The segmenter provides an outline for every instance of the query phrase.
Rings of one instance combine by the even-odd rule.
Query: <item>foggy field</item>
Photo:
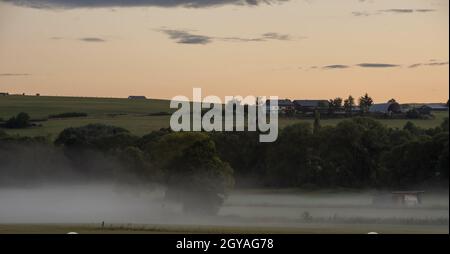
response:
[[[448,191],[443,193],[424,194],[424,203],[419,207],[401,208],[394,207],[386,208],[374,208],[371,203],[372,197],[370,193],[303,192],[297,191],[233,191],[216,217],[200,217],[184,216],[178,204],[163,202],[163,190],[136,190],[104,184],[105,185],[67,186],[58,186],[24,189],[0,189],[0,233],[64,233],[70,231],[90,233],[266,233],[366,233],[372,231],[383,233],[448,233],[449,203]],[[104,220],[105,226],[100,228]]]

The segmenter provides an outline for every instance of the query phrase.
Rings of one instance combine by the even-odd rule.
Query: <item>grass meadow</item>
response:
[[[122,127],[127,129],[136,135],[142,136],[154,130],[169,127],[170,115],[151,115],[160,112],[173,112],[174,110],[169,108],[169,100],[158,100],[154,99],[138,100],[131,100],[124,98],[95,98],[73,97],[39,96],[4,96],[0,98],[0,119],[5,120],[21,112],[27,112],[33,120],[43,120],[36,123],[42,126],[23,129],[2,129],[9,134],[16,134],[24,136],[47,136],[53,139],[65,128],[81,126],[92,123],[100,123]],[[437,112],[433,119],[425,120],[409,120],[418,126],[425,128],[432,128],[440,125],[445,117],[448,117],[448,112]],[[61,114],[67,112],[80,112],[87,113],[88,117],[73,118],[47,119],[49,115]],[[284,118],[279,118],[279,126],[283,128],[289,125],[301,122],[306,122],[313,123],[314,119]],[[408,120],[402,119],[379,119],[379,121],[389,127],[398,128],[402,128]],[[324,126],[331,125],[335,125],[343,119],[322,119],[320,123]]]

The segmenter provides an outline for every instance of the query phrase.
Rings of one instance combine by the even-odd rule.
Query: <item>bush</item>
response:
[[[422,114],[416,109],[414,108],[407,111],[406,116],[409,119],[418,119],[422,118]]]
[[[68,118],[81,117],[85,117],[89,115],[87,113],[77,112],[65,112],[67,113],[62,113],[53,115],[49,115],[49,118]]]
[[[171,113],[167,112],[157,112],[155,113],[149,113],[148,116],[164,116],[171,115]]]
[[[22,112],[17,115],[18,116],[12,117],[4,123],[4,127],[13,129],[26,128],[30,126],[31,126],[30,121],[30,116],[26,113]]]

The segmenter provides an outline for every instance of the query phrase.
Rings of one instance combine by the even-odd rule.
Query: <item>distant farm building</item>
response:
[[[402,109],[399,103],[395,102],[389,102],[387,103],[378,104],[374,104],[369,108],[369,112],[371,113],[378,114],[384,114],[389,115],[393,113],[401,113],[402,111]]]
[[[294,100],[293,102],[296,110],[302,112],[312,112],[316,110],[324,109],[328,109],[328,106],[329,104],[327,100]]]
[[[146,99],[146,97],[144,96],[129,96],[128,99],[139,100]]]
[[[266,108],[266,112],[275,113],[273,112],[284,113],[295,109],[294,104],[288,99],[283,99],[281,100],[266,100],[265,106]],[[277,106],[270,104],[276,101],[277,102]]]
[[[394,191],[389,194],[377,195],[373,198],[373,204],[375,205],[386,206],[386,205],[391,206],[417,206],[422,204],[423,196],[424,191]]]
[[[438,111],[448,111],[448,108],[446,104],[434,103],[432,104],[426,104],[420,107],[419,110],[421,113],[426,114],[430,114],[431,112]]]
[[[361,108],[358,106],[354,106],[351,108],[351,112],[354,113],[356,113],[361,112]]]

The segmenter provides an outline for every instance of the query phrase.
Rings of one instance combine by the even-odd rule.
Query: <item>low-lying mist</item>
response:
[[[448,224],[448,193],[436,194],[425,196],[423,205],[419,207],[383,208],[371,206],[371,193],[328,193],[324,192],[304,193],[296,193],[257,191],[236,191],[232,193],[221,208],[217,216],[188,216],[184,215],[180,204],[166,201],[164,197],[164,187],[138,188],[128,185],[110,184],[104,183],[74,184],[49,184],[29,188],[9,187],[0,189],[0,224],[11,223],[91,223],[132,224],[191,225],[241,225],[297,227],[306,222],[311,223],[389,223],[400,224],[404,223],[425,224]]]

